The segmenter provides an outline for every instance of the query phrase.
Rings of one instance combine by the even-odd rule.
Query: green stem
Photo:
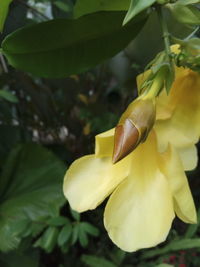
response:
[[[164,17],[163,8],[160,6],[157,7],[157,12],[159,20],[161,25],[163,36],[165,47],[165,52],[168,60],[173,70],[173,64],[171,56],[170,42],[169,37],[169,33],[166,21]]]

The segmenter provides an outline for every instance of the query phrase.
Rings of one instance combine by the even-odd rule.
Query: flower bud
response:
[[[123,114],[119,121],[119,122],[115,130],[114,142],[113,159],[113,164],[119,161],[125,157],[135,149],[138,145],[140,143],[145,141],[148,135],[154,124],[156,112],[155,114],[155,105],[153,99],[137,99],[130,104],[127,109]]]

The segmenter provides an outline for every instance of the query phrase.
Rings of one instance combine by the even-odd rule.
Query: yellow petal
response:
[[[164,119],[169,118],[170,112],[172,117],[171,119],[172,126],[176,125],[181,132],[188,137],[193,139],[197,139],[200,134],[200,89],[199,91],[200,85],[200,75],[197,73],[188,69],[176,68],[176,78],[170,91],[169,97],[166,93],[162,93],[157,99],[157,119]],[[166,114],[168,110],[168,116]]]
[[[125,159],[114,165],[112,163],[111,157],[98,158],[93,155],[89,155],[81,158],[72,163],[65,176],[64,181],[63,191],[65,196],[68,200],[72,209],[81,212],[91,209],[95,209],[115,188],[129,173],[130,157],[126,157]]]
[[[189,137],[184,135],[183,132],[179,131],[178,127],[176,125],[172,125],[172,124],[171,120],[159,120],[161,121],[156,121],[156,123],[154,127],[155,130],[157,135],[158,147],[159,152],[165,152],[167,148],[169,143],[171,143],[178,151],[185,171],[186,170],[191,170],[195,168],[196,168],[198,159],[197,151],[195,146],[194,143],[198,142],[198,138],[194,139],[190,138]]]
[[[195,145],[189,145],[191,146],[181,147],[177,149],[177,150],[183,165],[185,171],[187,171],[192,170],[196,168],[198,163],[198,156],[197,149]]]
[[[155,122],[154,128],[156,132],[158,138],[158,142],[159,150],[160,151],[162,152],[166,150],[168,143],[170,143],[176,147],[178,148],[190,146],[198,142],[199,138],[196,134],[193,134],[187,133],[187,128],[185,131],[181,131],[179,127],[179,122],[178,122],[172,118],[171,119],[165,120],[160,120]]]
[[[182,124],[186,123],[185,127],[191,128],[196,125],[196,120],[199,119],[200,109],[200,89],[199,91],[200,83],[200,74],[191,70],[180,67],[181,68],[175,68],[175,80],[170,91],[169,95],[163,90],[157,98],[156,104],[157,110],[157,120],[162,119],[167,119],[171,116],[174,111],[176,111],[176,120],[179,121],[179,119],[184,119],[184,123],[183,121]]]
[[[171,192],[167,181],[158,168],[156,149],[155,137],[151,134],[145,143],[139,146],[135,151],[131,153],[132,157],[132,169],[129,177],[120,184],[111,196],[108,202],[105,210],[104,223],[109,235],[113,242],[123,250],[131,252],[143,248],[154,246],[165,240],[171,226],[172,221],[174,217],[173,204]]]
[[[200,85],[200,75],[190,70],[186,69],[186,70],[182,71],[182,75],[176,80],[176,84],[175,89],[172,93],[174,94],[173,99],[176,103],[176,107],[173,114],[171,119],[173,124],[176,124],[179,130],[183,132],[184,135],[192,139],[196,139],[199,138],[200,132],[200,89],[199,91]]]
[[[167,151],[163,154],[161,164],[161,169],[168,179],[170,187],[172,191],[174,199],[174,205],[175,211],[178,217],[182,220],[187,223],[196,223],[197,218],[196,217],[196,211],[191,193],[185,173],[183,169],[183,166],[181,162],[178,154],[176,150],[170,144]]]
[[[172,52],[176,54],[178,54],[181,50],[180,49],[180,45],[178,44],[173,44],[175,45],[171,45],[171,47],[170,47]]]
[[[170,96],[168,95],[167,94],[166,90],[162,90],[162,91],[156,99],[156,119],[158,120],[162,120],[170,118],[175,107],[175,106],[170,103]],[[170,92],[172,90],[171,88]],[[173,86],[172,87],[173,89]]]
[[[96,134],[95,141],[95,155],[98,157],[103,157],[112,156],[114,144],[114,134],[115,128],[112,128],[112,129],[97,135]]]

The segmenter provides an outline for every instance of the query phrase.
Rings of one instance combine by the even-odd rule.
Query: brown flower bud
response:
[[[130,104],[127,109],[123,114],[119,121],[119,122],[115,130],[114,144],[113,157],[113,163],[116,163],[125,157],[135,149],[138,145],[140,143],[145,141],[148,135],[154,124],[155,118],[155,107],[154,103],[152,99],[137,99]]]

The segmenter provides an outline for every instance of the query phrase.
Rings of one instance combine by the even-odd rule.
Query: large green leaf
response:
[[[74,8],[74,17],[79,17],[84,15],[87,14],[99,11],[114,11],[119,10],[117,11],[124,10],[128,10],[128,8],[130,4],[130,0],[115,0],[109,1],[111,0],[97,0],[93,1],[89,0],[78,0]]]
[[[12,1],[13,0],[3,0],[2,2],[1,0],[0,11],[0,32],[2,32],[4,24],[8,11],[9,5]]]
[[[63,77],[72,74],[82,72],[92,67],[113,56],[125,47],[133,39],[143,26],[146,20],[146,13],[141,14],[124,27],[121,27],[125,12],[116,11],[114,12],[101,12],[84,16],[76,20],[60,19],[46,22],[26,27],[16,31],[5,38],[2,44],[3,52],[12,66],[39,76],[46,77]]]
[[[130,21],[132,19],[138,14],[149,7],[157,1],[155,0],[131,0],[131,3],[127,13],[123,22],[124,25]]]
[[[27,235],[32,235],[45,227],[45,218],[58,215],[60,206],[65,202],[61,191],[62,178],[65,171],[65,165],[54,155],[46,149],[36,144],[28,144],[26,145],[21,145],[14,149],[9,156],[4,166],[2,174],[0,178],[0,230],[1,241],[0,244],[0,250],[7,251],[16,247],[17,247],[23,237]]]

